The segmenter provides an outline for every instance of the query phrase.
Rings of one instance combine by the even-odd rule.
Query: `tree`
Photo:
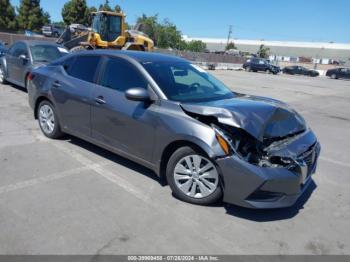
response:
[[[227,44],[225,48],[226,51],[233,49],[237,49],[234,43],[235,42],[231,42]]]
[[[115,12],[119,13],[123,11],[122,10],[120,6],[118,5],[116,5],[114,9],[115,11]]]
[[[87,7],[86,0],[71,0],[64,5],[61,13],[65,24],[69,25],[75,23],[86,25],[89,25],[90,20],[91,21],[89,8]]]
[[[144,14],[141,15],[143,16],[138,17],[137,22],[137,23],[139,26],[139,30],[145,33],[146,34],[154,41],[155,45],[157,45],[157,37],[158,39],[157,31],[159,30],[159,26],[160,26],[158,22],[158,14],[157,14],[153,16],[148,16]]]
[[[11,4],[9,0],[0,0],[0,14],[7,14],[5,15],[1,15],[0,18],[0,30],[16,30],[17,28],[17,23],[15,17],[16,19],[15,9]]]
[[[17,20],[19,28],[23,30],[27,30],[40,31],[42,26],[50,22],[50,17],[49,13],[43,11],[43,10],[40,6],[40,0],[21,0],[19,8],[17,8],[18,13]]]
[[[165,19],[163,23],[158,26],[157,35],[157,43],[158,47],[163,48],[170,48],[177,49],[181,48],[181,44],[182,38],[181,32],[177,29],[176,25],[169,21],[169,20]]]
[[[189,42],[188,42],[186,47],[185,48],[186,50],[194,52],[203,52],[205,51],[207,47],[205,43],[200,40],[193,40]]]
[[[161,23],[158,20],[158,14],[152,16],[148,16],[144,14],[136,20],[139,27],[138,29],[146,34],[154,41],[155,45],[161,48],[170,48],[183,50],[184,46],[184,42],[182,42],[181,32],[177,28],[175,24],[166,19]]]
[[[270,49],[271,48],[265,47],[266,46],[262,44],[262,46],[261,44],[257,53],[257,56],[261,58],[265,58],[265,59],[269,57],[269,53]]]
[[[105,0],[105,2],[102,6],[102,3],[99,7],[99,11],[113,11],[109,4],[109,0]]]

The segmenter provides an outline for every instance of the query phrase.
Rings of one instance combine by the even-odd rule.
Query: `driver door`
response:
[[[148,82],[133,64],[126,60],[116,57],[110,57],[105,59],[98,86],[94,89],[93,96],[94,101],[91,111],[91,119],[92,137],[101,143],[134,157],[151,162],[155,141],[156,128],[158,121],[157,115],[158,105],[155,103],[137,102],[128,100],[125,96],[125,91],[131,88],[143,88],[148,89]]]

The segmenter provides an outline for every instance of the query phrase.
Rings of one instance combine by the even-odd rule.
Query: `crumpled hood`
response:
[[[187,103],[181,104],[181,107],[188,112],[200,115],[217,117],[219,123],[243,129],[248,133],[257,139],[262,142],[266,139],[275,138],[281,138],[304,131],[306,128],[305,120],[295,111],[286,104],[276,100],[262,97],[243,95],[239,95],[231,99],[220,100],[202,103],[195,103],[191,104]]]

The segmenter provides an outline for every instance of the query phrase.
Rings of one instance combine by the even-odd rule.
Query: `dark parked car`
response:
[[[284,74],[297,75],[302,75],[315,77],[319,76],[319,72],[315,70],[311,70],[301,66],[289,66],[284,68],[283,71]]]
[[[254,58],[247,60],[243,65],[243,67],[245,70],[250,72],[251,71],[256,72],[261,71],[269,73],[278,74],[280,71],[280,67],[273,65],[267,60],[259,58]]]
[[[284,103],[272,99],[241,94],[233,92],[222,83],[200,68],[180,58],[153,53],[122,51],[101,50],[71,54],[47,66],[36,69],[32,74],[28,87],[29,101],[43,134],[50,138],[57,138],[66,133],[79,137],[137,162],[155,171],[157,175],[166,178],[173,192],[179,199],[196,204],[208,204],[218,201],[222,196],[225,202],[252,208],[275,208],[291,206],[312,183],[311,175],[315,172],[320,149],[317,138],[300,115]]]
[[[7,51],[7,49],[6,46],[8,44],[1,41],[0,42],[0,56],[6,55],[5,54]]]
[[[7,82],[7,81],[22,87],[26,88],[27,81],[27,77],[31,71],[33,69],[51,62],[54,60],[59,58],[68,53],[67,49],[56,44],[44,41],[18,41],[12,46],[4,56],[0,57],[0,83],[2,84]]]
[[[331,77],[333,79],[345,78],[350,79],[350,68],[334,68],[336,69],[331,69],[327,71],[326,76]]]
[[[61,27],[56,25],[46,25],[42,27],[42,32],[44,36],[48,37],[52,37],[59,38],[62,34],[64,30],[65,29]]]

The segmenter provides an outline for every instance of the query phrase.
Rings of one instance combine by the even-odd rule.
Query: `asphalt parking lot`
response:
[[[323,151],[313,186],[294,207],[280,210],[249,210],[221,203],[215,206],[206,207],[187,204],[179,201],[172,196],[168,186],[164,186],[151,171],[127,160],[76,138],[70,137],[56,141],[46,139],[41,133],[27,102],[27,94],[21,89],[11,85],[0,85],[0,254],[236,254],[350,254],[350,175],[350,81],[282,75],[278,76],[264,74],[229,71],[214,71],[215,75],[237,92],[268,96],[288,102],[304,116],[321,141]]]

